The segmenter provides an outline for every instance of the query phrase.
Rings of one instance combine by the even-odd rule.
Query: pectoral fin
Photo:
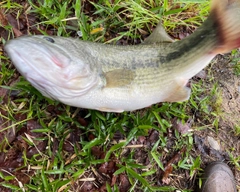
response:
[[[151,35],[144,40],[143,44],[162,43],[171,43],[175,41],[166,33],[166,32],[161,23],[160,21],[159,23],[154,30]]]
[[[191,89],[188,87],[186,87],[186,82],[188,81],[184,80],[180,80],[173,83],[175,84],[172,86],[172,90],[168,97],[165,100],[165,101],[170,102],[177,102],[184,101],[189,99],[191,93]]]
[[[106,82],[106,86],[105,87],[109,88],[118,87],[122,87],[131,84],[131,83],[134,79],[136,75],[134,71],[126,69],[116,69],[105,73]]]

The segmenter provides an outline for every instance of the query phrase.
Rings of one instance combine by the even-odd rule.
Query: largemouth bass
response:
[[[209,16],[202,26],[191,35],[180,41],[173,42],[164,30],[162,26],[158,25],[154,32],[146,40],[143,44],[130,46],[117,46],[78,40],[71,38],[43,36],[24,36],[7,42],[5,49],[18,71],[36,88],[45,96],[59,101],[67,105],[103,111],[116,112],[131,111],[143,108],[159,102],[174,102],[187,100],[190,95],[190,90],[186,85],[189,79],[199,72],[219,53],[225,53],[240,46],[240,0],[213,0],[211,12]]]

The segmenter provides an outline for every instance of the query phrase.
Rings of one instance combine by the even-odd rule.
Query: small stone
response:
[[[205,70],[204,70],[200,71],[200,72],[196,74],[196,77],[202,79],[206,79],[207,74],[206,74]]]
[[[221,148],[220,147],[219,143],[213,138],[209,136],[208,135],[207,139],[210,146],[212,148],[216,150],[220,151]]]

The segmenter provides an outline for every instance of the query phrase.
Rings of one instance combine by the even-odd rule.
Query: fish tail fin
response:
[[[233,49],[240,47],[240,0],[212,0],[212,8],[211,12],[215,18],[217,23],[218,29],[218,35],[220,39],[219,40],[220,44],[218,45],[216,50],[213,52],[218,53],[225,53],[230,51]]]

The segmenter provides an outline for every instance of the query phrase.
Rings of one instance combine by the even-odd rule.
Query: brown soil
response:
[[[239,163],[240,151],[240,135],[235,135],[235,127],[240,125],[240,92],[239,88],[240,84],[240,78],[234,74],[234,71],[229,59],[229,55],[222,56],[218,55],[214,60],[212,65],[208,70],[211,75],[207,77],[215,80],[209,81],[213,83],[208,83],[207,87],[212,88],[214,82],[217,82],[219,95],[218,102],[219,106],[216,106],[218,109],[219,126],[217,131],[213,129],[208,129],[200,131],[195,132],[195,148],[196,156],[200,154],[202,161],[202,166],[203,168],[208,164],[213,161],[223,161],[231,167],[235,177],[238,188],[240,187],[240,170],[233,165],[229,164],[231,158],[229,152],[233,154],[235,158],[239,158],[237,163]],[[208,137],[212,137],[218,144],[220,148],[219,150],[214,149],[213,145],[208,142]]]
[[[223,57],[219,56],[215,61],[213,68],[211,69],[214,78],[218,83],[222,99],[221,106],[222,113],[219,124],[219,131],[217,135],[216,133],[217,138],[221,144],[222,150],[226,152],[233,149],[235,158],[239,157],[238,158],[238,162],[239,164],[240,150],[240,135],[235,135],[234,132],[235,127],[240,126],[240,77],[235,75],[233,68],[229,60],[228,56]],[[240,187],[240,170],[233,169],[238,186]],[[240,51],[239,54],[235,57],[240,58]]]

